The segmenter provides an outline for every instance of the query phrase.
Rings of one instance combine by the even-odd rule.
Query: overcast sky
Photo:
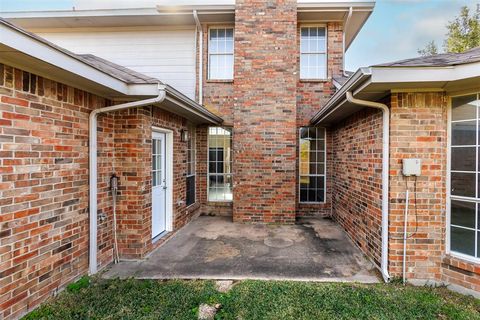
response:
[[[347,69],[354,71],[360,67],[417,56],[417,49],[424,47],[429,40],[436,40],[438,47],[442,46],[446,31],[445,24],[459,13],[461,7],[466,5],[474,9],[480,0],[378,0],[373,13],[347,52],[346,61]],[[0,0],[0,11],[35,10],[70,9],[75,5],[79,8],[92,3],[108,5],[112,3],[118,4],[128,2],[127,0],[105,0],[101,2],[96,0]],[[161,3],[167,0],[130,0],[131,4],[140,5],[152,2]],[[215,2],[212,0],[204,0],[208,2]]]

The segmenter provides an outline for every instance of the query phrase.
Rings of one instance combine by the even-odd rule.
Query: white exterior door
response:
[[[167,187],[166,162],[166,137],[165,133],[153,132],[152,141],[152,238],[154,238],[166,230],[166,191]]]

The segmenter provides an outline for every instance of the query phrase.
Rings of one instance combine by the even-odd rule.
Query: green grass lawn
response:
[[[76,283],[72,284],[56,298],[46,303],[28,315],[23,319],[196,319],[199,303],[220,303],[222,307],[217,314],[217,319],[387,319],[480,319],[480,301],[475,299],[451,292],[445,288],[429,288],[384,284],[375,285],[265,281],[243,281],[238,283],[227,293],[216,292],[213,281],[178,281],[130,280],[105,280],[85,277]]]

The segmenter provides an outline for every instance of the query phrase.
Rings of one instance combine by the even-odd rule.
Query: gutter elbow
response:
[[[159,84],[159,94],[155,100],[155,103],[160,103],[164,101],[166,97],[166,89],[165,85]]]

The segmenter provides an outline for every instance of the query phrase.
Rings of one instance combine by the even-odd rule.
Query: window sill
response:
[[[206,83],[232,83],[235,81],[232,79],[208,79],[207,78]]]
[[[333,81],[329,78],[327,79],[299,79],[300,82],[305,83],[324,83]]]
[[[233,201],[231,200],[223,200],[225,201],[219,200],[207,200],[207,205],[218,206],[228,206],[233,205]]]
[[[300,206],[301,205],[323,205],[327,203],[324,201],[322,202],[298,202]]]
[[[195,208],[200,206],[199,205],[197,201],[196,201],[191,204],[186,205],[186,210],[197,209]]]

